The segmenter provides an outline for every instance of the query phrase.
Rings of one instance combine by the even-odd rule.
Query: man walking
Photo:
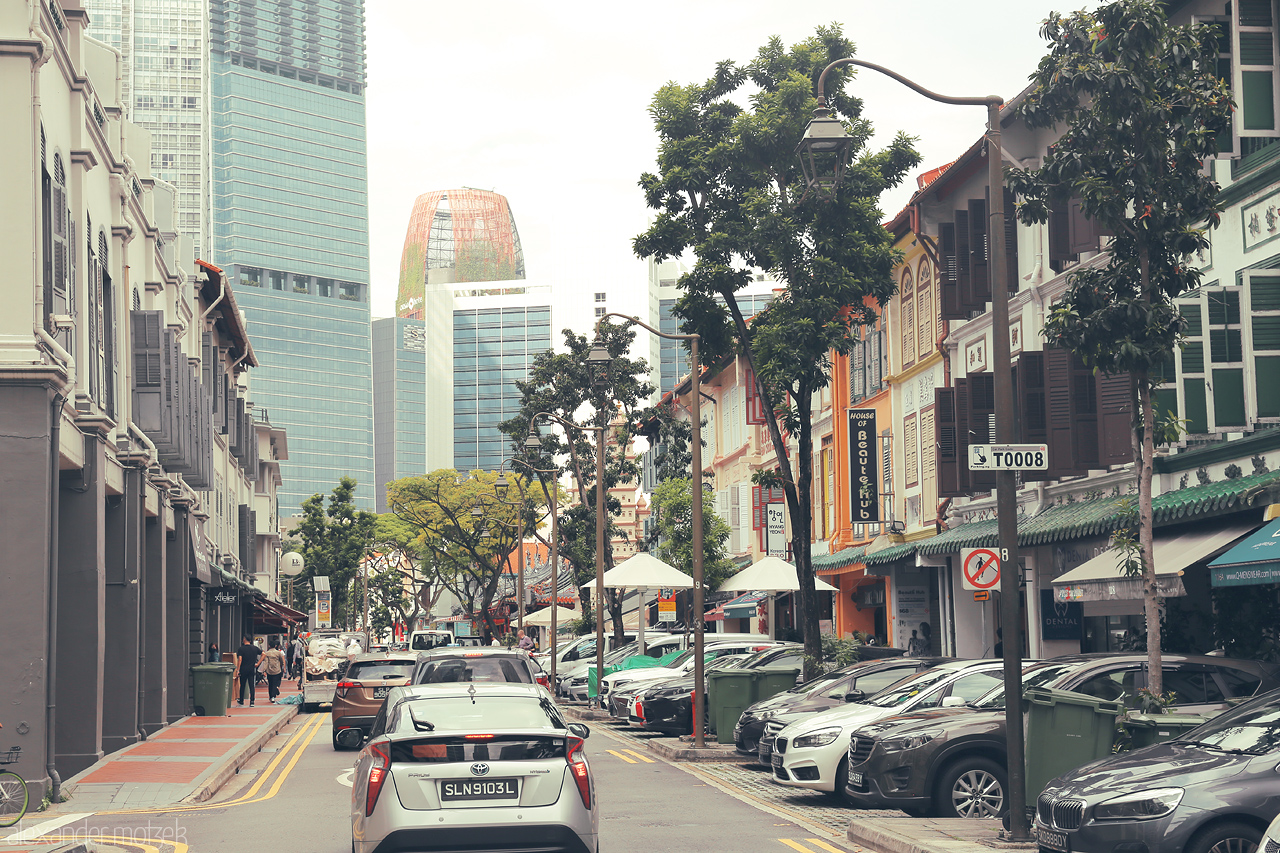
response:
[[[292,667],[290,677],[298,677],[303,668],[307,651],[307,646],[303,637],[300,633],[295,639],[293,645],[293,654]]]
[[[256,695],[256,687],[255,683],[257,662],[262,653],[261,649],[253,644],[251,636],[246,634],[243,638],[243,644],[236,652],[236,663],[240,681],[240,694],[238,698],[238,705],[243,707],[246,691],[249,698],[249,705],[253,708]]]

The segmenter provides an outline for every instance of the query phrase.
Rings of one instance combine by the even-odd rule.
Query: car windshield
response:
[[[606,654],[605,659],[606,665],[618,663],[630,656],[637,654],[637,647],[633,644],[629,644]],[[594,653],[588,663],[594,663]]]
[[[411,677],[415,664],[414,660],[374,660],[370,661],[359,661],[352,664],[347,673],[346,679],[353,680],[405,679]]]
[[[474,657],[460,656],[437,658],[424,662],[414,677],[415,684],[463,682],[508,682],[531,683],[528,668],[521,662],[510,657],[478,655]]]
[[[838,672],[819,676],[794,688],[788,692],[802,693],[806,695],[814,695],[824,692],[840,681],[849,678],[848,672]]]
[[[1280,695],[1272,694],[1266,699],[1249,703],[1225,714],[1192,731],[1184,738],[1179,738],[1174,742],[1192,744],[1223,751],[1255,755],[1261,755],[1280,749]]]
[[[742,668],[755,668],[761,660],[775,655],[780,650],[776,647],[770,647],[756,652],[743,662]]]
[[[724,655],[707,664],[707,671],[717,670],[732,669],[739,668],[746,659],[746,655]]]
[[[952,675],[956,671],[948,669],[931,669],[920,673],[914,674],[891,685],[868,700],[868,704],[879,707],[890,708],[903,704]]]
[[[556,728],[563,729],[567,727],[549,702],[529,697],[489,696],[477,691],[476,697],[464,696],[433,698],[413,698],[397,704],[388,722],[387,731],[414,732],[430,723],[432,733],[455,732],[486,732],[493,730]]]
[[[1055,664],[1049,663],[1037,666],[1024,671],[1022,682],[1023,690],[1034,687],[1043,687],[1051,684],[1079,669],[1079,663],[1071,663]],[[972,703],[974,707],[983,710],[1000,710],[1005,708],[1004,689],[1002,685]]]

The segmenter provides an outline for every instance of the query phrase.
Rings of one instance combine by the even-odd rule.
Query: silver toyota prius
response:
[[[567,723],[544,689],[533,683],[462,683],[393,688],[359,755],[354,769],[351,817],[353,853],[444,850],[490,851],[520,849],[598,853],[598,818],[594,782],[583,748],[590,729],[580,723]]]

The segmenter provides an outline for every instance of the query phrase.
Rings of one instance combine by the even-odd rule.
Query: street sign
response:
[[[973,592],[974,600],[975,602],[986,601],[990,600],[991,595],[990,590],[981,590]]]
[[[322,628],[327,628],[331,626],[331,593],[327,591],[318,591],[316,594],[316,619],[317,627]]]
[[[786,537],[785,504],[766,504],[766,543],[768,556],[785,559],[786,553]]]
[[[969,444],[969,470],[1048,470],[1048,448],[1046,444],[1002,445],[992,444]]]
[[[972,549],[962,549],[962,578],[963,588],[978,591],[989,590],[998,586],[1000,580],[1001,564],[1001,557],[995,550],[987,548],[976,548]]]

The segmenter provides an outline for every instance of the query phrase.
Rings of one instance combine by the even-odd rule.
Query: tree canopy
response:
[[[332,620],[335,625],[354,626],[361,611],[359,607],[352,607],[351,588],[372,540],[376,514],[355,509],[354,497],[357,481],[344,475],[329,497],[327,505],[324,496],[318,492],[302,503],[303,517],[296,530],[296,537],[301,543],[301,553],[304,559],[304,569],[299,581],[308,581],[315,576],[328,576],[332,598]],[[315,604],[310,582],[298,583],[295,592],[307,607]]]

